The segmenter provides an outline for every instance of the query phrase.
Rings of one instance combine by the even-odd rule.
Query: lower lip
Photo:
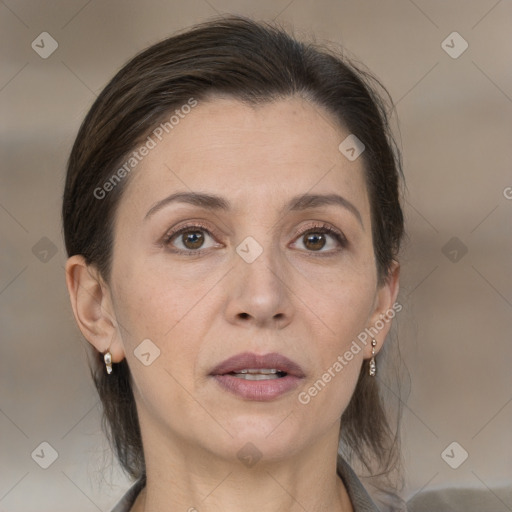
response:
[[[238,396],[246,400],[261,401],[270,401],[278,398],[288,392],[296,388],[301,380],[301,378],[295,376],[289,375],[277,379],[259,380],[254,381],[236,377],[232,375],[227,374],[223,375],[214,375],[215,380],[225,389]]]

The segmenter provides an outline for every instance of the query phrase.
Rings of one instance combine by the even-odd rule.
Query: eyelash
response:
[[[162,241],[162,246],[169,247],[171,240],[188,231],[193,231],[193,228],[197,228],[196,231],[203,231],[207,232],[210,236],[215,237],[215,235],[204,225],[199,222],[188,224],[174,231],[168,232],[164,237]],[[172,252],[179,254],[183,254],[189,256],[194,256],[199,255],[208,250],[208,249],[189,250],[185,251],[180,249],[172,248]]]
[[[342,248],[344,248],[349,244],[343,233],[333,228],[329,225],[325,223],[321,223],[308,227],[307,229],[299,230],[294,234],[294,240],[309,233],[319,233],[332,235]],[[188,224],[176,230],[167,233],[162,240],[162,246],[169,247],[172,240],[182,234],[191,231],[204,231],[214,238],[217,236],[208,228],[199,222]],[[173,248],[172,252],[189,256],[197,256],[209,250],[210,249],[184,250]],[[313,254],[323,254],[322,252],[312,251],[306,251]],[[327,253],[332,254],[332,250]]]

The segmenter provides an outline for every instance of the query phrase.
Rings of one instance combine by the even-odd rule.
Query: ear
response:
[[[399,281],[400,265],[397,261],[393,261],[389,272],[384,283],[378,288],[375,298],[373,311],[369,318],[367,331],[376,341],[375,354],[381,349],[392,324],[392,320],[402,308],[402,305],[396,303],[399,290]],[[366,343],[366,357],[371,357],[371,342]]]
[[[109,287],[102,278],[96,267],[87,264],[84,257],[80,255],[74,255],[67,260],[66,267],[66,282],[75,319],[84,337],[102,354],[109,350],[112,355],[112,362],[120,362],[125,356],[124,350],[114,313]]]

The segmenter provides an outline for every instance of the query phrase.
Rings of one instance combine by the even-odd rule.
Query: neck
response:
[[[347,492],[340,477],[336,474],[337,429],[314,445],[285,460],[259,461],[251,467],[246,466],[238,460],[223,459],[183,440],[174,440],[164,435],[144,429],[146,433],[144,444],[146,464],[147,485],[138,498],[131,512],[158,510],[200,512],[272,512],[278,510],[286,510],[290,512],[316,511],[353,512]]]

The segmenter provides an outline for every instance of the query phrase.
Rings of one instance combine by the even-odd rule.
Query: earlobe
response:
[[[73,255],[66,262],[66,282],[75,319],[84,337],[101,353],[111,352],[113,362],[120,362],[124,357],[124,349],[122,345],[112,305],[109,288],[95,267],[87,264],[84,257],[80,255]]]
[[[379,352],[391,327],[392,321],[396,314],[401,308],[397,310],[396,306],[396,302],[399,290],[399,283],[400,265],[397,261],[393,261],[389,272],[385,282],[381,285],[377,291],[374,310],[369,321],[370,325],[368,329],[372,332],[373,336],[377,343],[375,347],[375,353]],[[366,348],[368,353],[366,357],[371,357],[371,346],[368,344]]]

